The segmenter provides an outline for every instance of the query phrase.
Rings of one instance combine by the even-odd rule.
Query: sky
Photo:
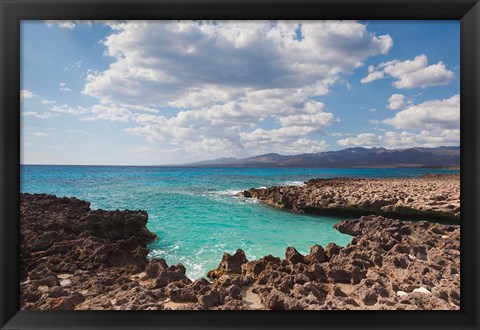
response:
[[[350,147],[382,147],[390,149],[416,147],[459,146],[460,137],[460,21],[83,21],[21,21],[21,163],[26,164],[132,165],[178,164],[225,157],[243,158],[272,152],[286,155],[344,149]]]

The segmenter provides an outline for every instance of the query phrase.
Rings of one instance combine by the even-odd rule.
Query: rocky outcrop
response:
[[[238,249],[233,256],[227,253],[224,254],[220,263],[217,269],[209,271],[207,274],[208,277],[212,279],[219,278],[224,275],[237,274],[241,273],[242,265],[248,261],[243,250]]]
[[[367,215],[372,214],[396,218],[415,219],[452,220],[457,222],[460,218],[460,175],[425,175],[414,178],[382,178],[362,179],[348,178],[314,179],[308,181],[302,186],[273,187],[260,189],[250,189],[239,194],[247,198],[256,198],[260,201],[275,207],[298,212],[346,215]]]
[[[313,246],[309,254],[303,256],[293,247],[286,248],[285,259],[270,256],[242,264],[240,272],[227,274],[217,279],[214,284],[221,287],[226,283],[246,283],[239,289],[249,291],[257,295],[263,309],[350,309],[354,310],[377,309],[407,310],[414,309],[437,309],[441,310],[460,309],[460,226],[445,226],[422,221],[415,223],[383,218],[378,216],[364,216],[357,220],[340,221],[334,226],[340,231],[354,236],[351,243],[344,248],[331,244],[325,249],[317,245]],[[220,269],[225,269],[225,257],[220,264]]]
[[[140,309],[145,310],[172,309],[215,309],[219,310],[272,309],[460,309],[460,226],[446,226],[425,222],[405,222],[374,216],[363,217],[357,220],[342,221],[335,225],[338,230],[354,236],[350,245],[344,248],[332,243],[324,247],[315,244],[307,255],[302,255],[293,247],[286,248],[285,258],[266,256],[258,260],[248,261],[242,249],[232,255],[225,253],[217,270],[209,272],[212,281],[201,279],[193,281],[186,276],[186,268],[181,265],[170,266],[162,259],[147,260],[146,244],[156,237],[146,229],[147,215],[144,211],[114,211],[90,210],[89,203],[73,198],[58,198],[54,196],[21,194],[21,245],[20,249],[21,271],[21,309],[88,310]]]
[[[75,198],[58,198],[54,196],[41,194],[22,194],[20,206],[20,245],[21,307],[28,309],[68,309],[79,308],[89,299],[108,291],[113,287],[128,285],[128,276],[143,271],[148,264],[146,244],[157,237],[146,228],[148,216],[145,211],[118,211],[90,210],[89,203]],[[99,308],[112,307],[106,299]]]

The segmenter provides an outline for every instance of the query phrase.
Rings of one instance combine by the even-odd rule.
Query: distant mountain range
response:
[[[282,155],[275,153],[269,153],[243,159],[231,158],[222,158],[187,164],[180,165],[178,166],[219,167],[322,167],[326,168],[341,167],[460,167],[460,146],[452,147],[424,148],[419,147],[404,149],[366,148],[359,147],[349,148],[337,151],[331,151],[316,153],[307,153],[295,155]]]

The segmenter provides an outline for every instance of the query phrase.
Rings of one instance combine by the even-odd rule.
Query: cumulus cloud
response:
[[[301,126],[308,127],[312,127],[316,130],[321,130],[329,125],[334,122],[335,118],[333,114],[328,112],[324,112],[325,105],[320,102],[308,101],[310,102],[305,103],[304,108],[302,114],[292,114],[278,118],[283,127]]]
[[[402,108],[406,105],[407,101],[405,96],[401,94],[393,94],[388,100],[387,108],[393,110],[398,110]]]
[[[367,57],[386,53],[392,45],[391,36],[376,36],[369,33],[364,25],[357,22],[315,21],[301,23],[288,21],[273,22],[237,22],[233,21],[203,22],[172,21],[166,22],[152,22],[132,21],[117,25],[114,33],[105,39],[106,53],[116,60],[106,71],[89,74],[84,93],[98,98],[104,102],[114,102],[123,104],[160,105],[169,104],[180,107],[205,106],[229,101],[252,90],[283,88],[309,88],[310,95],[323,95],[338,78],[340,73],[349,72],[360,66]],[[299,28],[301,39],[295,37]]]
[[[126,122],[133,118],[132,112],[128,109],[112,105],[97,104],[89,107],[82,106],[78,106],[74,107],[64,104],[62,105],[56,105],[50,108],[51,112],[59,114],[67,114],[79,117],[80,120],[91,121],[96,120],[100,120],[119,121]]]
[[[20,93],[20,99],[22,100],[32,98],[37,96],[32,92],[28,90],[21,90]]]
[[[131,111],[125,108],[116,106],[110,105],[97,104],[89,108],[86,116],[85,116],[80,119],[89,121],[94,120],[100,119],[112,121],[116,121],[125,122],[129,121],[132,117]]]
[[[303,137],[315,131],[313,128],[305,126],[292,126],[290,127],[285,127],[269,130],[257,129],[250,133],[242,132],[240,134],[242,143],[246,148],[258,150],[264,152],[277,152],[287,154],[310,153],[323,151],[327,149],[328,145],[325,140],[314,140]]]
[[[139,126],[126,129],[129,133],[144,137],[150,142],[168,142],[180,146],[188,144],[187,150],[221,155],[227,152],[231,154],[248,154],[248,149],[257,154],[265,151],[272,152],[292,152],[293,148],[297,148],[297,152],[304,152],[319,151],[325,147],[325,143],[307,139],[310,134],[324,134],[326,128],[333,123],[336,119],[332,113],[324,111],[325,107],[324,103],[311,101],[305,103],[299,114],[288,107],[279,107],[278,112],[268,107],[258,99],[260,103],[234,102],[195,110],[181,111],[175,116],[168,118],[164,116],[151,114],[135,114],[135,121]],[[281,127],[272,129],[259,128],[259,124],[268,117],[276,120]],[[255,109],[251,109],[252,105]]]
[[[144,137],[147,141],[168,143],[211,155],[235,151],[241,153],[250,148],[253,154],[265,150],[280,152],[306,152],[323,150],[327,143],[318,140],[318,135],[325,134],[325,128],[337,120],[332,113],[325,111],[324,103],[313,101],[312,97],[328,94],[331,85],[342,82],[342,74],[352,72],[363,64],[368,57],[387,53],[394,43],[389,35],[377,36],[367,31],[366,26],[355,21],[310,21],[304,22],[282,21],[277,22],[263,21],[248,22],[224,21],[189,22],[185,21],[130,21],[109,25],[114,32],[103,41],[106,48],[105,54],[113,59],[113,63],[104,71],[88,71],[83,93],[98,99],[101,104],[81,115],[81,119],[113,119],[133,122],[134,126],[127,129],[128,133]],[[178,113],[169,116],[162,114],[162,107],[176,108]],[[276,123],[272,127],[262,125],[267,119]]]
[[[459,145],[460,141],[460,95],[455,95],[447,99],[435,100],[431,100],[415,105],[411,105],[401,111],[397,112],[394,117],[383,120],[382,123],[403,131],[387,131],[383,135],[379,135],[372,133],[364,133],[351,137],[339,140],[338,144],[345,147],[350,146],[401,148],[418,146],[431,147],[454,145]]]
[[[379,79],[384,78],[384,73],[379,71],[372,71],[374,72],[369,72],[369,73],[366,77],[361,79],[361,83],[365,84]]]
[[[394,117],[383,120],[383,123],[393,126],[398,129],[421,129],[425,130],[433,128],[454,129],[459,128],[460,122],[460,95],[455,95],[447,99],[427,101],[417,105],[413,105],[397,113]]]
[[[61,82],[59,85],[59,90],[62,91],[73,91],[69,88],[68,88],[66,83],[65,82]]]
[[[94,23],[102,24],[110,26],[110,25],[114,26],[119,23],[117,21],[101,20],[46,20],[45,23],[48,27],[52,27],[54,26],[58,27],[62,29],[70,30],[74,30],[77,26],[83,25],[86,26],[90,26]]]
[[[62,105],[56,105],[50,108],[50,111],[54,113],[59,113],[68,114],[72,115],[77,116],[84,114],[88,112],[88,109],[82,106],[72,107],[68,105],[64,104]]]
[[[73,30],[78,26],[83,25],[90,26],[94,23],[101,24],[112,27],[113,28],[122,22],[122,21],[100,20],[46,20],[45,23],[48,27],[52,27],[55,26],[64,29],[69,30]]]
[[[76,26],[78,21],[72,20],[48,20],[44,22],[46,23],[45,24],[50,27],[57,26],[60,28],[64,29],[73,30]]]
[[[397,132],[393,131],[388,131],[382,135],[378,135],[373,133],[362,133],[354,137],[343,139],[338,141],[338,144],[345,147],[361,146],[362,147],[383,147],[391,149],[399,148],[424,147],[455,146],[459,145],[460,129],[453,129],[451,130],[434,130],[430,131],[424,130],[417,133],[406,131]]]
[[[41,102],[42,104],[46,104],[48,105],[56,103],[56,101],[54,100],[42,100]]]
[[[49,111],[41,112],[29,111],[25,111],[21,113],[23,116],[39,118],[40,119],[49,119],[60,116],[58,115],[60,114],[53,113]]]
[[[402,61],[396,60],[382,63],[376,67],[369,66],[369,74],[361,80],[361,83],[369,83],[378,79],[382,79],[387,75],[396,79],[392,85],[399,89],[409,89],[419,87],[423,88],[431,86],[446,85],[454,78],[454,72],[448,70],[443,62],[439,62],[428,66],[428,57],[423,54],[418,56],[411,60]]]

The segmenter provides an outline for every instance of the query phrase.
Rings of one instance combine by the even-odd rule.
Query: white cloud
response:
[[[27,99],[32,98],[38,96],[36,95],[32,92],[28,90],[21,90],[20,93],[20,98],[23,102],[24,99]]]
[[[276,152],[284,154],[313,153],[327,150],[328,144],[323,140],[313,140],[303,137],[315,131],[311,127],[301,126],[293,126],[269,130],[257,129],[253,132],[247,133],[244,132],[240,133],[242,144],[245,148],[257,150],[257,153],[268,152]]]
[[[81,120],[89,121],[100,120],[119,121],[126,122],[133,118],[133,115],[131,111],[125,108],[117,106],[111,105],[98,104],[88,107],[80,106],[72,107],[68,105],[65,104],[61,105],[56,105],[50,108],[50,111],[54,113],[60,113],[72,115],[77,117]]]
[[[74,30],[77,26],[81,25],[85,25],[90,26],[94,23],[98,23],[103,24],[109,26],[111,22],[112,21],[92,20],[46,20],[45,23],[48,27],[51,27],[56,26],[60,28],[70,30]],[[111,25],[113,26],[117,24],[116,23]]]
[[[331,134],[332,136],[337,137],[347,136],[351,135],[349,133],[335,132]]]
[[[337,142],[339,145],[347,147],[348,146],[370,146],[374,144],[379,142],[379,140],[375,134],[371,133],[361,133],[354,137],[353,137],[342,139]]]
[[[150,114],[135,114],[135,122],[141,126],[126,129],[129,133],[145,137],[148,142],[167,142],[180,146],[186,145],[186,150],[190,153],[196,150],[196,153],[207,152],[211,155],[216,154],[222,156],[222,152],[226,154],[256,154],[266,151],[271,152],[292,153],[294,148],[298,148],[297,152],[306,152],[323,150],[327,145],[322,141],[308,140],[308,134],[324,134],[327,127],[336,120],[332,113],[324,112],[325,104],[318,102],[310,101],[305,103],[299,114],[294,114],[297,110],[284,106],[279,108],[278,114],[270,108],[262,109],[266,105],[257,98],[258,103],[234,102],[197,110],[181,111],[176,116],[169,118],[162,116]],[[258,128],[258,124],[268,116],[275,118],[283,127],[272,129]],[[251,107],[255,108],[253,112]]]
[[[406,98],[404,95],[400,94],[393,94],[388,100],[387,108],[393,110],[398,110],[402,108],[406,105]]]
[[[303,114],[293,114],[281,117],[278,118],[283,127],[300,126],[313,127],[317,130],[322,130],[334,122],[335,118],[333,114],[328,112],[324,112],[325,104],[318,102],[310,101],[304,104]]]
[[[59,90],[62,91],[72,91],[71,89],[67,87],[66,83],[62,82],[59,85]]]
[[[42,100],[41,102],[42,104],[46,104],[48,105],[56,103],[56,101],[54,100]]]
[[[149,106],[170,104],[175,106],[202,107],[232,100],[253,90],[309,87],[311,95],[324,95],[330,86],[338,80],[341,73],[350,72],[362,65],[364,60],[370,56],[387,53],[393,43],[389,36],[374,36],[367,31],[365,25],[351,21],[310,21],[301,23],[288,21],[281,21],[274,24],[268,21],[242,22],[231,21],[205,22],[170,21],[156,22],[133,21],[117,25],[114,33],[105,39],[106,53],[116,60],[106,71],[89,74],[84,93],[98,98],[104,102]],[[296,29],[301,29],[302,40],[295,40]]]
[[[326,143],[318,140],[318,136],[325,133],[325,129],[337,120],[332,113],[326,111],[323,103],[313,101],[311,97],[327,94],[331,86],[342,81],[342,74],[352,72],[363,64],[368,57],[387,53],[393,43],[389,35],[377,36],[368,32],[365,25],[352,21],[309,21],[305,22],[281,21],[274,23],[267,21],[244,22],[228,21],[189,22],[185,21],[132,21],[110,25],[114,32],[105,39],[106,53],[115,61],[103,72],[88,71],[83,93],[98,99],[101,104],[90,108],[78,118],[91,120],[98,119],[133,121],[136,126],[125,129],[128,133],[140,136],[151,142],[160,142],[191,152],[224,156],[232,152],[255,154],[265,150],[283,153],[298,152],[319,151],[326,148]],[[177,108],[178,112],[173,115],[163,115],[161,109],[165,106]],[[272,120],[277,124],[272,127],[262,125],[265,120]],[[298,30],[302,39],[295,38]]]
[[[200,158],[205,157],[205,155],[209,155],[208,157],[214,158],[227,156],[228,157],[236,155],[241,155],[246,152],[237,144],[233,141],[226,138],[205,138],[197,142],[190,143],[185,146],[185,152],[192,156]]]
[[[361,83],[365,84],[379,79],[384,78],[384,73],[379,71],[376,71],[369,73],[366,77],[361,79]]]
[[[391,149],[401,148],[422,147],[456,146],[458,146],[460,142],[460,133],[459,129],[447,130],[435,130],[431,131],[425,130],[416,133],[405,131],[398,132],[392,131],[388,131],[382,135],[378,135],[371,133],[362,133],[354,137],[343,139],[338,141],[338,144],[344,147],[362,146],[363,147],[383,147]]]
[[[400,132],[396,131],[388,131],[382,135],[378,135],[373,133],[363,133],[356,136],[339,140],[337,143],[342,146],[356,146],[371,147],[380,146],[388,148],[402,148],[418,146],[431,147],[454,145],[460,145],[460,95],[455,95],[450,98],[441,100],[431,100],[415,105],[410,105],[405,109],[396,113],[394,117],[383,120],[381,123],[392,126],[397,129],[404,129]]]
[[[395,60],[383,63],[374,68],[370,66],[369,69],[369,74],[361,80],[361,83],[369,83],[375,80],[383,78],[387,75],[397,79],[397,80],[393,82],[393,86],[399,89],[408,89],[418,87],[424,88],[430,86],[447,85],[454,77],[454,72],[447,69],[441,61],[435,64],[428,65],[428,59],[426,55],[422,54],[422,55],[417,56],[412,60],[401,61]]]
[[[420,129],[427,130],[432,128],[455,129],[459,128],[460,122],[460,95],[455,95],[448,99],[427,101],[417,105],[412,105],[401,111],[396,113],[394,117],[383,120],[383,123],[393,126],[398,129]]]
[[[83,61],[79,60],[75,63],[76,66],[80,68],[81,66],[82,68],[82,62]]]
[[[98,104],[89,108],[87,115],[80,119],[89,121],[101,119],[102,120],[117,121],[126,122],[133,118],[132,113],[126,108],[109,105]]]
[[[46,137],[50,135],[49,133],[41,131],[37,131],[39,132],[34,132],[31,134],[37,137]]]
[[[55,113],[62,113],[77,116],[84,114],[88,112],[88,109],[82,106],[74,107],[69,106],[69,105],[64,104],[62,105],[56,105],[50,108],[50,112],[51,111]]]
[[[56,117],[60,116],[59,115],[51,112],[49,111],[41,112],[28,111],[20,113],[24,116],[26,116],[35,117],[41,119],[48,119]]]
[[[220,88],[214,85],[205,85],[204,88],[192,87],[186,90],[184,95],[180,98],[169,101],[167,105],[177,108],[198,108],[208,106],[214,104],[220,103],[224,101],[240,95],[235,89]]]
[[[63,29],[73,30],[76,27],[77,21],[71,20],[49,20],[45,21],[45,23],[48,27],[57,26]]]

